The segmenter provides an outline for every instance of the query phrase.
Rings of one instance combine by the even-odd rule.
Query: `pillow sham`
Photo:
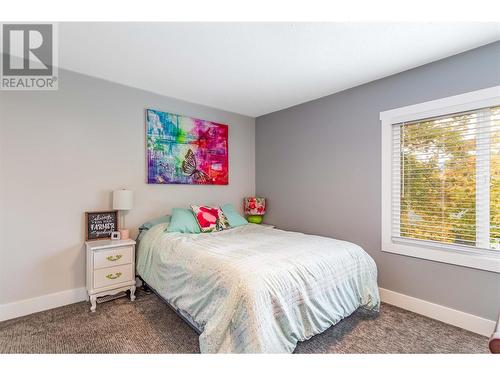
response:
[[[167,232],[194,233],[200,233],[200,228],[196,219],[191,210],[183,208],[174,208],[172,211],[172,215],[170,221]]]
[[[238,213],[232,204],[226,204],[221,207],[221,208],[228,221],[230,226],[232,227],[236,227],[248,224],[248,221],[242,216]]]
[[[230,228],[229,222],[220,207],[214,207],[202,206],[190,205],[198,222],[201,232],[205,233],[219,231]]]

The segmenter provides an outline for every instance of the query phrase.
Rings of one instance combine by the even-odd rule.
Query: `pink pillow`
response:
[[[230,228],[229,222],[228,221],[220,207],[214,207],[202,206],[190,205],[193,211],[202,233],[203,232],[205,233],[219,231]]]

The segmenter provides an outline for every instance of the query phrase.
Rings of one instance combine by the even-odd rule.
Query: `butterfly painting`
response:
[[[147,168],[147,182],[151,184],[199,184],[228,185],[228,125],[150,109],[146,109]]]
[[[185,174],[191,177],[198,183],[209,183],[210,179],[208,175],[202,171],[197,168],[197,163],[196,158],[192,150],[188,149],[186,156],[182,164],[182,169]]]

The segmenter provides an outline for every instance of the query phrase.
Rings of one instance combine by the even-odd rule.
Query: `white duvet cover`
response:
[[[188,314],[202,332],[199,339],[201,353],[292,353],[297,343],[325,330],[360,307],[377,311],[380,304],[377,283],[377,270],[373,259],[357,245],[348,242],[250,224],[216,233],[196,234],[166,233],[166,224],[159,224],[149,230],[141,239],[138,251],[137,268],[138,274],[164,298],[177,308]]]

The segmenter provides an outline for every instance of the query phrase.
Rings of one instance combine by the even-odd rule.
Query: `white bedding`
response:
[[[373,259],[357,245],[347,242],[250,224],[216,233],[196,234],[166,233],[164,223],[151,228],[143,237],[138,250],[137,271],[140,276],[171,304],[187,313],[202,330],[199,340],[201,353],[231,352],[236,353],[292,353],[297,343],[323,331],[361,307],[377,311],[380,304],[377,283],[377,270]]]

